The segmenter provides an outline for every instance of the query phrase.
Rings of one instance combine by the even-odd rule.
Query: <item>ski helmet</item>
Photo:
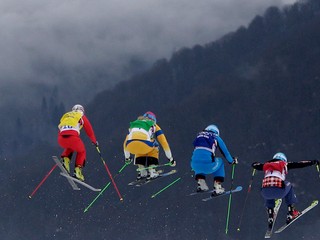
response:
[[[217,126],[212,124],[208,126],[204,129],[207,131],[210,131],[214,133],[218,136],[219,136],[219,130]]]
[[[287,158],[285,154],[281,152],[276,153],[273,157],[273,159],[281,160],[282,161],[287,162]]]
[[[153,112],[149,111],[145,113],[144,113],[143,117],[147,118],[151,120],[155,123],[156,123],[156,116]]]
[[[72,107],[72,111],[76,111],[81,112],[84,114],[85,110],[84,112],[84,107],[82,105],[78,104],[77,104]]]

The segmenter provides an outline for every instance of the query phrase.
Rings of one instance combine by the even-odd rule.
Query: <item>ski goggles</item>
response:
[[[147,113],[146,113],[142,116],[151,120],[155,123],[156,123],[156,117],[154,115]]]

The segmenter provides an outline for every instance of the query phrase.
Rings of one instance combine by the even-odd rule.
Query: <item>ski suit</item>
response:
[[[80,137],[80,131],[83,127],[86,133],[92,142],[92,143],[96,144],[97,142],[92,126],[90,122],[86,116],[79,113],[80,112],[75,112],[71,111],[64,114],[60,120],[58,138],[58,143],[64,150],[60,157],[67,157],[71,159],[73,152],[77,152],[76,160],[75,161],[75,165],[78,166],[83,167],[85,163],[86,157],[86,151],[85,146],[83,142]]]
[[[125,139],[123,146],[125,158],[130,158],[130,154],[135,154],[135,164],[146,165],[146,166],[159,164],[159,142],[162,147],[164,151],[166,156],[169,160],[173,159],[171,151],[169,145],[165,136],[160,126],[151,121],[140,117],[135,121],[130,123],[129,132]]]
[[[289,169],[301,168],[309,166],[315,164],[316,160],[295,162],[287,162],[275,159],[272,159],[263,164],[257,162],[252,164],[252,167],[258,170],[264,171],[264,176],[261,190],[261,194],[265,201],[265,206],[268,208],[274,208],[275,204],[275,199],[280,199],[284,198],[287,205],[291,205],[297,203],[297,198],[294,192],[292,184],[288,181],[286,181],[286,175]]]
[[[223,140],[218,136],[212,132],[205,130],[199,133],[198,133],[196,138],[193,143],[194,149],[191,160],[191,168],[195,171],[196,179],[205,178],[204,176],[208,174],[212,174],[215,180],[219,180],[223,183],[225,175],[224,164],[223,159],[215,156],[217,147],[221,153],[224,157],[230,164],[233,163],[233,159],[226,146]]]

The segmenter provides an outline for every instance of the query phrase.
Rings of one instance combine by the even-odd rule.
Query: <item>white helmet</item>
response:
[[[85,110],[84,112],[84,107],[82,105],[78,104],[77,104],[72,107],[72,111],[82,112],[84,115]]]
[[[287,158],[285,154],[281,152],[276,153],[273,157],[273,159],[281,160],[282,161],[287,162]]]
[[[214,133],[218,136],[219,136],[219,130],[217,126],[212,124],[212,125],[207,126],[205,129],[206,131],[210,131]]]

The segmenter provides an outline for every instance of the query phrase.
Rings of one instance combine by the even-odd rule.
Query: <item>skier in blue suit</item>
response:
[[[219,149],[221,153],[228,162],[230,164],[238,164],[237,158],[233,158],[229,152],[226,145],[222,139],[219,135],[219,130],[217,126],[212,124],[208,126],[202,131],[198,133],[196,138],[193,143],[194,149],[191,160],[191,167],[195,173],[195,178],[198,184],[197,188],[197,192],[208,191],[209,189],[205,180],[207,175],[212,174],[214,182],[213,196],[222,194],[226,191],[222,186],[225,176],[225,172],[223,159],[219,157],[216,157],[216,149]]]

